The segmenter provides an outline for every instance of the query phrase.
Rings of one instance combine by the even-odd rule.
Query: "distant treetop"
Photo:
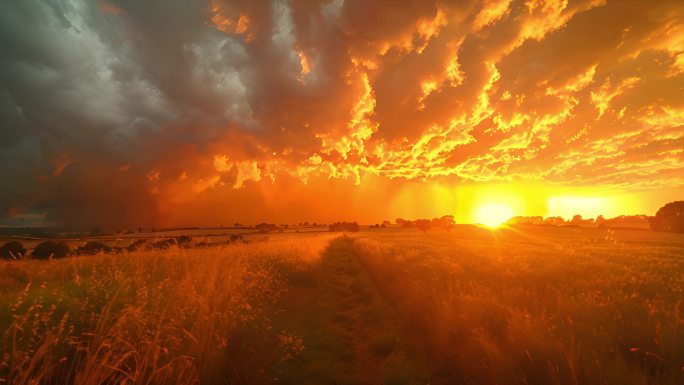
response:
[[[684,201],[675,201],[667,204],[660,208],[654,217],[651,219],[650,224],[652,230],[656,231],[671,232],[684,233]]]

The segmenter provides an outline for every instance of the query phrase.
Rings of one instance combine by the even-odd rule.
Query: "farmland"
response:
[[[249,241],[206,248],[176,248],[74,257],[45,261],[23,260],[0,263],[0,382],[12,384],[166,384],[271,384],[682,384],[684,376],[684,236],[633,230],[530,226],[494,230],[459,225],[448,232],[439,229],[424,234],[414,229],[369,229],[347,234],[322,232],[269,234]]]

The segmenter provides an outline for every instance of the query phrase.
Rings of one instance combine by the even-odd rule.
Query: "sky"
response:
[[[0,2],[0,224],[28,223],[78,227],[206,226],[240,223],[356,220],[363,223],[451,214],[460,222],[472,221],[479,206],[489,204],[506,205],[515,215],[585,215],[652,214],[666,202],[684,198],[684,2],[676,1],[406,0],[196,0],[141,1],[123,0],[24,0]]]

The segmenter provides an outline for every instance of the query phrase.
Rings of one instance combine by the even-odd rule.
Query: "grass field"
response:
[[[179,249],[78,257],[47,261],[13,261],[0,264],[0,383],[17,384],[558,384],[684,384],[684,236],[643,231],[544,227],[523,227],[492,231],[470,226],[458,226],[450,232],[439,230],[424,234],[412,229],[365,230],[358,233],[271,234],[268,241],[201,249]]]

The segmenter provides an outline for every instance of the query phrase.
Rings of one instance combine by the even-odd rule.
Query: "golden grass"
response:
[[[182,250],[178,249],[122,255],[104,255],[48,261],[20,261],[0,264],[0,303],[8,304],[0,307],[0,330],[5,330],[0,351],[0,383],[19,384],[157,384],[236,383],[245,374],[231,371],[242,357],[228,357],[228,346],[237,330],[262,317],[262,311],[277,299],[281,289],[282,270],[291,266],[303,266],[315,259],[326,240],[311,237],[307,242],[295,239],[230,246],[217,249]],[[296,349],[297,338],[285,332],[263,328],[260,333],[277,334],[280,343],[267,353],[275,357],[286,357],[289,349]],[[258,384],[259,372],[249,376]]]
[[[338,235],[278,235],[267,241],[208,249],[151,251],[47,261],[17,261],[0,263],[0,384],[186,384],[353,383],[372,378],[391,384],[431,383],[438,384],[627,384],[684,384],[684,237],[608,230],[543,229],[489,231],[463,227],[449,233],[394,230],[361,233],[329,242]]]
[[[404,316],[407,329],[414,333],[418,345],[435,372],[435,382],[481,384],[683,384],[684,379],[684,242],[670,244],[651,241],[635,242],[629,238],[617,240],[613,237],[582,238],[523,234],[504,230],[491,233],[474,231],[470,234],[433,234],[428,236],[389,233],[359,236],[355,241],[357,253],[386,297]]]

